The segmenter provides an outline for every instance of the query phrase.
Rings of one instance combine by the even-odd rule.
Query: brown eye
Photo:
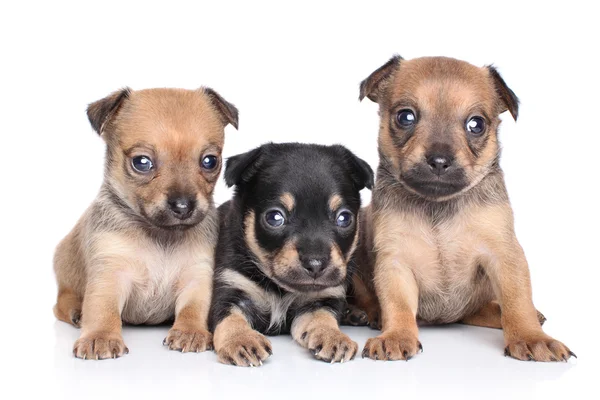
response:
[[[407,109],[403,109],[398,112],[396,117],[398,125],[405,128],[412,126],[416,123],[416,117],[412,110]]]
[[[466,130],[470,133],[475,136],[478,136],[482,134],[485,130],[485,121],[480,117],[475,116],[469,119],[466,124]]]

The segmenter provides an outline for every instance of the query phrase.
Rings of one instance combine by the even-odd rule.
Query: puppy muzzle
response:
[[[178,209],[174,210],[170,207],[163,209],[151,216],[146,218],[152,225],[161,229],[170,230],[184,230],[192,228],[202,222],[206,216],[207,210],[202,210],[198,208],[191,209]]]
[[[342,284],[345,278],[345,269],[339,266],[332,265],[328,263],[318,265],[313,261],[313,265],[306,268],[302,263],[296,266],[289,272],[283,276],[275,276],[275,279],[286,288],[298,292],[312,292],[322,290]]]
[[[424,197],[434,199],[446,197],[454,195],[460,192],[468,186],[468,182],[463,169],[455,165],[448,157],[434,155],[427,158],[426,162],[419,164],[408,171],[400,174],[400,180],[406,184],[411,190]]]

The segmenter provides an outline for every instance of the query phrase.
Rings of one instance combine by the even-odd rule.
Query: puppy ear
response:
[[[229,187],[249,182],[258,170],[261,156],[264,146],[262,146],[248,152],[231,157],[227,160],[224,175],[226,185]]]
[[[355,186],[359,191],[366,187],[371,190],[374,185],[374,172],[367,162],[358,157],[348,149],[341,145],[336,145],[346,163],[351,173],[351,177],[354,182]]]
[[[91,125],[96,132],[101,136],[104,130],[104,129],[108,123],[116,114],[121,105],[129,96],[131,92],[130,88],[126,87],[122,89],[114,92],[102,99],[88,105],[87,110],[87,115]]]
[[[509,88],[503,79],[494,66],[490,65],[487,68],[493,80],[496,91],[503,105],[501,113],[507,110],[510,112],[514,120],[516,121],[518,116],[519,100],[515,93]]]
[[[203,87],[202,90],[208,97],[212,104],[220,114],[224,125],[231,124],[234,128],[238,129],[238,109],[232,104],[228,102],[221,96],[217,92],[212,89],[207,87]]]
[[[372,190],[374,185],[374,173],[372,169],[367,162],[360,158],[352,154],[352,159],[351,164],[354,170],[353,177],[356,184],[359,190],[361,190],[366,187],[367,189]]]
[[[374,102],[378,102],[378,97],[382,84],[398,67],[403,59],[400,55],[395,55],[386,63],[375,71],[368,77],[360,83],[360,88],[359,101],[362,101],[366,97],[367,97]]]

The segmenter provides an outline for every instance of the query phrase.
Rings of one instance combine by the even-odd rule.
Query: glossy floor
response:
[[[71,353],[72,345],[80,331],[62,322],[55,322],[47,327],[54,331],[44,337],[54,341],[52,358],[48,359],[49,354],[44,354],[41,360],[34,354],[30,356],[29,369],[42,379],[40,383],[22,389],[40,394],[53,394],[65,399],[78,398],[170,398],[174,395],[191,396],[195,398],[278,398],[295,399],[318,398],[381,398],[392,395],[399,398],[509,398],[553,397],[562,394],[571,396],[576,392],[585,388],[591,377],[591,365],[586,365],[585,357],[565,363],[549,364],[517,361],[502,356],[503,342],[501,331],[460,325],[421,328],[421,337],[425,351],[409,362],[378,362],[358,358],[350,362],[332,365],[314,360],[309,352],[296,345],[288,335],[271,338],[275,354],[260,368],[242,368],[218,364],[214,353],[186,354],[168,350],[160,344],[169,327],[125,327],[124,338],[131,351],[129,355],[116,360],[90,361],[75,359]],[[348,328],[342,329],[362,347],[367,339],[376,332],[365,328]],[[549,321],[547,328],[551,330],[553,324]]]

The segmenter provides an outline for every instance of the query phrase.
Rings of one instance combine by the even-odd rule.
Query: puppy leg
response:
[[[58,291],[57,302],[53,309],[56,317],[58,319],[79,328],[80,326],[82,303],[81,299],[75,294],[73,290],[69,288],[59,287]]]
[[[398,263],[402,258],[383,255],[379,257],[375,273],[375,286],[380,300],[382,323],[382,333],[379,337],[368,339],[361,356],[377,360],[410,360],[418,351],[422,351],[422,346],[418,339],[418,329],[416,319],[418,304],[418,287],[411,269]]]
[[[574,355],[567,346],[544,333],[540,325],[537,312],[532,301],[532,293],[528,265],[521,247],[516,239],[509,242],[510,247],[501,252],[496,263],[489,263],[490,277],[495,288],[502,309],[501,318],[505,341],[505,354],[521,360],[548,361],[565,361]]]
[[[325,309],[320,309],[315,311],[305,313],[295,318],[292,324],[291,331],[292,337],[302,346],[310,350],[317,359],[332,363],[337,362],[342,363],[354,359],[359,346],[346,335],[340,331],[337,320],[331,312]]]
[[[200,352],[212,349],[212,336],[207,328],[207,322],[212,290],[212,266],[205,268],[206,272],[205,276],[200,276],[184,287],[177,299],[176,306],[176,313],[174,325],[169,331],[166,338],[164,339],[163,344],[168,346],[170,350],[178,350],[182,352]]]
[[[463,324],[497,329],[502,329],[501,314],[501,309],[499,303],[495,301],[492,301],[484,306],[474,314],[466,317],[460,321]],[[537,316],[541,327],[546,320],[545,316],[541,312],[537,311]]]
[[[57,302],[53,310],[57,319],[79,327],[80,323],[82,307],[82,296],[85,289],[85,284],[84,261],[79,250],[79,234],[81,229],[79,223],[61,242],[57,247],[54,257],[54,268],[58,285],[58,289]]]
[[[238,309],[233,307],[229,315],[219,322],[215,329],[214,336],[214,345],[218,358],[219,362],[239,366],[262,366],[262,362],[272,355],[272,349],[270,341],[263,335],[252,329],[243,313]]]
[[[369,325],[374,329],[380,329],[379,316],[379,306],[376,297],[368,288],[362,279],[356,275],[352,279],[352,293],[348,298],[348,308],[345,312],[342,318],[342,325],[362,326]]]
[[[129,352],[122,338],[121,330],[122,326],[121,314],[129,289],[129,283],[124,280],[115,269],[102,264],[93,270],[101,272],[89,280],[84,297],[81,324],[81,337],[75,342],[73,352],[76,357],[84,359],[97,359],[117,358]]]

